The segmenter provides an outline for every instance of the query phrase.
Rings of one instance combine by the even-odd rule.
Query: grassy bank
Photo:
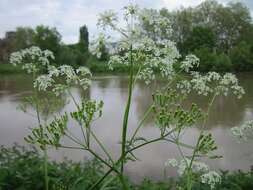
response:
[[[14,66],[10,64],[4,64],[0,63],[0,74],[11,74],[24,73],[24,71],[20,68],[22,67],[16,66]]]
[[[43,159],[35,149],[29,150],[23,148],[23,147],[16,146],[12,148],[8,148],[0,147],[0,190],[12,190],[16,189],[21,190],[43,190],[43,175],[44,177],[43,168]],[[104,173],[105,169],[99,161],[95,160],[87,160],[81,163],[77,163],[66,160],[60,163],[49,162],[48,166],[49,176],[49,182],[50,190],[83,190],[87,189],[99,179]],[[231,173],[223,172],[222,177],[222,183],[215,188],[217,190],[249,190],[253,189],[253,173],[249,172],[248,173],[238,172]],[[141,184],[135,185],[128,181],[131,190],[172,190],[176,183],[182,183],[184,179],[179,179],[175,180],[171,179],[166,182],[153,182],[150,180],[145,179]],[[120,190],[121,188],[120,182],[113,176],[109,176],[101,186],[107,187],[103,189]],[[200,183],[195,183],[193,190],[209,190],[210,187]]]

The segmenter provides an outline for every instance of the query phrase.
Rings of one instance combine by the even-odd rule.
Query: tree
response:
[[[15,42],[15,49],[18,50],[32,46],[34,44],[33,40],[34,36],[35,33],[33,29],[29,27],[19,27],[16,29]]]
[[[87,52],[88,52],[89,42],[89,34],[88,29],[86,25],[85,25],[81,27],[80,26],[79,40],[78,45],[79,49],[82,53]]]
[[[186,40],[184,44],[183,43],[184,50],[187,53],[193,52],[195,49],[206,48],[213,50],[216,42],[215,35],[211,28],[207,27],[198,26],[193,28],[192,32],[190,32],[189,36]]]
[[[231,50],[229,53],[232,63],[236,71],[248,71],[253,69],[253,49],[252,45],[250,45],[245,42],[242,42],[240,43],[232,49]]]
[[[51,51],[57,56],[59,52],[61,44],[60,45],[61,40],[61,36],[57,30],[55,29],[57,28],[50,28],[47,26],[46,26],[41,25],[36,27],[34,36],[33,40],[35,45],[40,47],[40,48],[44,50],[47,49]]]

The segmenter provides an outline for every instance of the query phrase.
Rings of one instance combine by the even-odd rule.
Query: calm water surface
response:
[[[207,130],[213,134],[219,148],[216,154],[223,155],[222,159],[207,162],[213,169],[217,169],[238,170],[236,169],[249,170],[253,162],[253,141],[245,143],[239,143],[231,137],[229,129],[244,122],[253,118],[253,73],[239,74],[238,76],[242,85],[245,89],[247,94],[240,100],[230,97],[217,99],[211,110],[211,114],[207,123]],[[83,94],[77,89],[73,88],[72,91],[75,97],[79,98],[83,96],[104,101],[103,117],[93,124],[93,129],[104,144],[116,159],[119,155],[120,145],[120,137],[123,112],[127,98],[127,78],[123,76],[95,76],[89,91]],[[29,132],[29,127],[33,127],[36,122],[34,118],[16,109],[24,97],[29,95],[32,90],[31,77],[24,75],[4,75],[0,77],[0,145],[12,146],[16,142],[22,145],[27,145],[23,139]],[[144,177],[160,180],[164,178],[164,162],[169,158],[179,157],[177,149],[172,145],[162,142],[142,148],[135,153],[141,161],[129,163],[126,167],[126,171],[132,180],[137,182]],[[136,126],[145,111],[151,103],[151,91],[163,82],[155,82],[150,87],[140,82],[138,82],[134,91],[129,124],[129,133],[132,134]],[[51,159],[61,160],[65,157],[77,161],[90,158],[89,154],[83,152],[70,150],[50,150],[50,155]],[[143,136],[152,138],[159,134],[154,125],[151,117],[139,133]],[[184,135],[184,142],[192,144],[196,142],[197,128],[191,128]],[[190,99],[187,103],[196,102],[201,108],[206,109],[206,99],[192,95]],[[70,122],[69,128],[75,135],[80,136],[80,130],[74,122]],[[63,111],[69,111],[74,110],[74,105],[70,103],[60,110]],[[175,169],[168,169],[166,173],[173,176],[177,174]],[[100,155],[102,152],[95,143],[92,145]],[[69,144],[68,139],[63,139],[65,144]]]

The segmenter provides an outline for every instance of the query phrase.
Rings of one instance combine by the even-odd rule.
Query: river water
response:
[[[217,98],[211,110],[206,129],[213,134],[219,148],[216,153],[224,157],[217,160],[206,161],[212,169],[235,170],[249,170],[253,163],[253,141],[238,143],[231,135],[230,128],[241,124],[246,121],[253,119],[253,73],[238,74],[241,85],[245,88],[246,94],[241,100],[231,97],[221,97]],[[120,151],[120,135],[123,117],[123,113],[127,98],[127,79],[125,76],[107,75],[98,75],[93,78],[91,87],[84,95],[76,88],[71,89],[76,98],[83,96],[104,101],[103,117],[93,123],[93,129],[105,146],[112,154],[114,158],[118,158]],[[36,122],[34,118],[17,109],[23,98],[29,95],[32,90],[32,85],[31,78],[26,75],[18,74],[20,75],[4,75],[0,76],[0,145],[11,146],[16,142],[21,145],[29,146],[23,139],[29,132],[29,128],[35,126]],[[176,176],[176,169],[168,169],[164,172],[164,163],[169,158],[179,158],[178,152],[175,146],[164,142],[160,142],[147,146],[135,152],[140,161],[128,163],[126,167],[126,173],[133,181],[137,182],[146,177],[156,180],[160,180],[168,176]],[[162,84],[162,82],[157,81],[149,86],[141,82],[137,83],[134,91],[129,124],[129,134],[133,133],[139,121],[150,104],[151,100],[152,91]],[[66,158],[78,161],[91,158],[88,153],[75,150],[65,150],[50,150],[49,153],[51,159],[61,160]],[[146,122],[144,127],[139,131],[142,136],[153,138],[159,134],[155,126],[151,117]],[[191,144],[195,143],[198,132],[198,128],[189,128],[184,135],[184,142]],[[201,98],[193,94],[187,103],[195,102],[205,110],[207,106],[206,98]],[[70,122],[69,127],[74,134],[81,137],[79,129],[74,122]],[[74,105],[70,103],[60,110],[63,111],[69,111],[74,110]],[[103,154],[96,144],[91,144],[99,154]],[[63,143],[69,144],[70,143],[67,139],[63,139]]]

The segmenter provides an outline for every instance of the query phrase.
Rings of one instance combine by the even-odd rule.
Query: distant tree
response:
[[[33,38],[34,40],[34,35],[35,33],[33,29],[29,27],[19,27],[16,29],[15,40],[15,49],[18,50],[32,46],[34,43]]]
[[[214,49],[216,41],[216,37],[214,33],[211,28],[207,27],[197,26],[193,28],[194,29],[190,32],[189,36],[183,44],[184,50],[187,53],[193,52],[195,49],[206,48],[210,49],[211,51]]]
[[[240,42],[239,44],[232,49],[231,50],[229,53],[232,63],[236,71],[249,71],[253,69],[253,49],[252,45],[249,44],[245,42]]]
[[[60,45],[61,40],[61,36],[59,33],[56,29],[57,28],[51,28],[47,26],[46,26],[41,25],[36,27],[33,40],[34,44],[34,45],[38,46],[42,49],[46,49],[51,50],[57,57],[57,55],[59,52],[61,44]]]
[[[88,52],[89,42],[89,34],[88,29],[86,25],[85,25],[81,27],[80,28],[79,35],[79,39],[78,46],[81,52],[86,53],[84,52]]]
[[[215,66],[215,62],[217,61],[216,57],[217,58],[215,53],[211,51],[209,50],[211,49],[206,48],[202,48],[200,49],[196,49],[194,52],[194,53],[200,60],[200,64],[198,69],[203,72],[209,71],[214,69],[212,68]]]
[[[212,70],[219,72],[226,72],[231,71],[233,70],[233,66],[231,62],[230,57],[224,53],[219,53],[221,54],[216,55],[216,59],[212,68]]]

